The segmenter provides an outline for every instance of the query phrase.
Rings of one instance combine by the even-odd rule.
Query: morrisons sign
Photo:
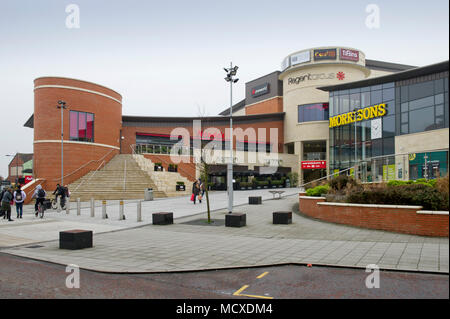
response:
[[[330,128],[344,125],[360,121],[371,119],[378,117],[382,117],[382,116],[386,115],[386,103],[366,107],[358,110],[342,114],[329,118],[329,126]]]

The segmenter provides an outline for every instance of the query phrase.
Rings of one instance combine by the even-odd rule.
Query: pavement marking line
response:
[[[255,278],[260,279],[262,278],[270,272],[265,272],[263,273]]]
[[[249,287],[249,285],[245,285],[240,288],[240,289],[233,293],[233,295],[238,296],[239,296],[242,291]]]
[[[242,296],[254,298],[269,299],[274,299],[273,297],[263,296],[256,295],[242,294],[240,293],[249,287],[249,285],[245,285],[240,288],[240,289],[233,293],[234,296]]]

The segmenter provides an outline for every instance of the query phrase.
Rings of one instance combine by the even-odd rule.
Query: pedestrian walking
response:
[[[200,192],[199,185],[198,186],[198,181],[196,180],[193,184],[192,190],[191,201],[192,199],[195,205],[196,203],[196,199]]]
[[[199,202],[200,204],[202,200],[205,192],[204,185],[200,178],[198,181],[199,189],[199,194],[198,199],[199,197]]]
[[[14,221],[11,218],[11,203],[13,200],[13,198],[12,189],[8,187],[6,191],[4,193],[1,202],[1,209],[5,214],[4,218],[7,218],[9,222],[10,221]]]
[[[18,218],[22,219],[23,211],[23,205],[24,201],[26,198],[26,193],[22,190],[20,184],[17,189],[14,193],[13,195],[14,201],[16,207],[17,217]]]

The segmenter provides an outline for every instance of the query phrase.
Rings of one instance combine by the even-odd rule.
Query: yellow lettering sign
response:
[[[370,106],[358,110],[334,116],[329,118],[329,126],[330,128],[361,121],[366,120],[372,119],[377,117],[381,117],[387,114],[386,105],[385,103],[376,105]]]

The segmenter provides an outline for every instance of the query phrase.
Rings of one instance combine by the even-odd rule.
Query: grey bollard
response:
[[[120,200],[119,205],[119,220],[124,220],[124,205],[123,200]]]
[[[142,220],[141,210],[142,206],[141,204],[143,203],[139,200],[137,203],[137,222],[141,222]]]
[[[106,200],[103,200],[102,203],[102,219],[106,219],[107,218],[106,207]]]
[[[70,210],[70,199],[67,199],[66,204],[66,214],[69,214]]]
[[[95,203],[94,198],[91,198],[91,203],[90,201],[91,207],[90,205],[91,213],[91,217],[95,217]]]
[[[81,203],[80,198],[77,198],[77,214],[78,216],[81,215]]]

